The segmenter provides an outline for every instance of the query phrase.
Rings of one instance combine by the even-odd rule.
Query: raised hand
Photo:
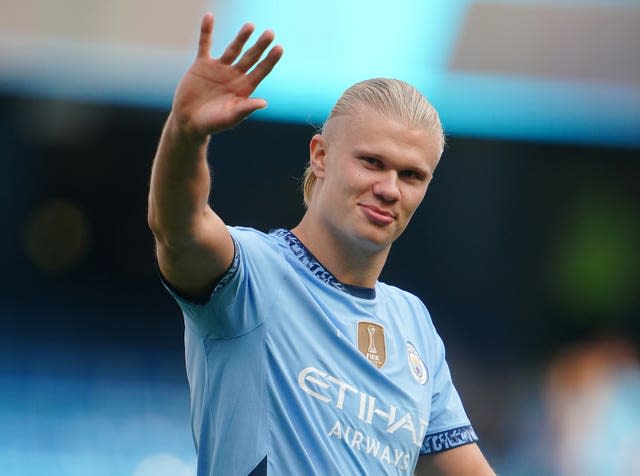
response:
[[[211,13],[207,13],[202,20],[198,51],[196,59],[181,80],[175,94],[171,115],[176,125],[183,132],[198,138],[205,138],[210,134],[233,127],[243,119],[256,110],[266,107],[266,100],[249,97],[263,79],[268,75],[283,54],[283,48],[279,45],[274,46],[262,61],[258,61],[274,39],[274,32],[266,30],[253,45],[238,59],[246,43],[254,30],[254,26],[248,23],[243,26],[218,60],[210,56],[214,18]]]

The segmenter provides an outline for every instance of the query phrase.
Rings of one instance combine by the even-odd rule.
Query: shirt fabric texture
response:
[[[412,475],[419,454],[434,453],[478,441],[452,382],[442,342],[423,303],[412,294],[378,281],[373,290],[344,285],[322,266],[291,232],[281,229],[266,234],[250,228],[228,227],[236,247],[233,262],[206,302],[194,302],[182,297],[165,284],[183,311],[185,326],[185,357],[191,397],[191,423],[198,459],[198,476],[227,475],[248,475],[255,467],[266,468],[268,475]]]

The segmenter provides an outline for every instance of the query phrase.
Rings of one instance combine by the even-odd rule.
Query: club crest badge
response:
[[[428,376],[427,370],[414,345],[407,341],[408,363],[412,374],[417,381],[421,384],[425,384],[427,380]]]
[[[370,362],[378,368],[382,368],[386,361],[387,355],[384,328],[379,324],[367,321],[359,321],[357,328],[357,344],[360,351]]]

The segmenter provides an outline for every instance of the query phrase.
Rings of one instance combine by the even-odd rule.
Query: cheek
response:
[[[424,191],[411,190],[411,191],[406,192],[405,199],[405,207],[404,207],[410,217],[413,214],[419,206],[424,198],[426,190]]]
[[[361,173],[363,171],[346,168],[337,173],[335,177],[333,177],[336,188],[345,192],[350,192],[362,189],[367,180],[365,174]]]
[[[426,190],[419,188],[410,188],[405,191],[403,195],[407,208],[416,208],[421,204],[424,197]]]

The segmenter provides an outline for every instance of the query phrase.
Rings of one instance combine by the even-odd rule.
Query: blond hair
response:
[[[416,88],[401,80],[382,78],[375,78],[356,83],[348,88],[337,101],[321,129],[321,133],[325,131],[327,125],[333,118],[354,113],[357,106],[363,104],[371,108],[375,111],[389,118],[400,121],[410,127],[417,127],[432,131],[436,134],[440,143],[440,153],[444,149],[445,139],[443,130],[438,113],[430,103]],[[316,182],[316,177],[308,164],[304,172],[303,185],[304,206],[309,207]]]

